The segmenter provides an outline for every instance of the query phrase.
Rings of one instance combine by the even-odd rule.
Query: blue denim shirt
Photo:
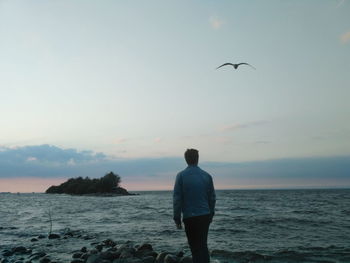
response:
[[[206,172],[195,165],[190,165],[184,170],[177,174],[174,188],[173,197],[173,203],[174,221],[177,223],[181,223],[181,211],[183,214],[183,219],[191,217],[210,214],[214,217],[214,213],[216,198],[213,182],[211,175]]]

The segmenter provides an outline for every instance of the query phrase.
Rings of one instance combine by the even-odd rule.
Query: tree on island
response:
[[[58,186],[52,186],[47,189],[45,193],[50,193],[63,194],[61,193],[76,195],[88,194],[109,193],[121,194],[125,195],[129,194],[126,189],[120,187],[121,177],[117,174],[111,172],[99,179],[94,178],[93,180],[88,177],[83,178],[81,177],[68,179],[67,181]]]

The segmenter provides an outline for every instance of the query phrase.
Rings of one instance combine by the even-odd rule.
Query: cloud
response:
[[[6,190],[1,183],[8,179],[23,178],[34,178],[46,180],[61,179],[81,176],[83,177],[98,178],[111,171],[119,174],[122,178],[122,186],[128,188],[128,184],[136,189],[161,189],[171,189],[173,185],[176,174],[186,167],[185,160],[181,157],[125,159],[108,157],[101,153],[95,153],[91,151],[78,151],[74,149],[62,149],[58,147],[46,145],[18,147],[13,149],[8,148],[0,152],[0,192]],[[213,175],[216,185],[222,188],[277,187],[300,187],[304,186],[315,187],[334,187],[339,186],[350,187],[350,156],[336,157],[292,158],[250,162],[200,162],[200,166]],[[16,191],[14,186],[13,186],[11,191]],[[21,188],[17,191],[26,191]],[[31,192],[29,185],[27,191]],[[41,192],[47,190],[43,188]]]
[[[220,127],[219,130],[220,131],[222,132],[233,131],[240,129],[253,127],[266,124],[268,122],[266,121],[253,121],[255,122],[250,122],[242,124],[233,124]]]
[[[341,43],[345,44],[349,42],[350,40],[350,31],[349,31],[345,33],[340,36],[340,39]]]
[[[0,153],[0,165],[22,165],[38,165],[53,166],[71,164],[69,165],[76,164],[92,163],[103,160],[108,157],[102,153],[95,153],[91,151],[79,151],[75,149],[62,149],[58,147],[50,145],[37,145],[35,146],[11,147],[3,147]]]
[[[214,29],[217,30],[221,28],[225,23],[223,20],[215,16],[211,16],[209,19],[210,26]]]
[[[336,6],[336,8],[338,8],[344,4],[345,0],[340,0]]]
[[[115,144],[121,144],[126,142],[128,140],[125,138],[117,138],[112,142]]]
[[[155,144],[156,143],[160,143],[162,140],[162,138],[158,137],[154,139]]]

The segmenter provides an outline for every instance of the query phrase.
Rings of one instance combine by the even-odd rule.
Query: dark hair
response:
[[[187,149],[184,155],[186,161],[188,165],[197,165],[198,163],[199,156],[198,151],[199,150],[193,149]]]

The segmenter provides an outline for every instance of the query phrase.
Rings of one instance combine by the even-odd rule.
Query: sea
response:
[[[216,214],[210,227],[208,239],[208,245],[211,252],[211,261],[232,263],[241,262],[302,262],[346,262],[350,263],[350,189],[305,189],[301,190],[217,190]],[[106,239],[111,239],[120,244],[130,241],[135,244],[150,243],[157,252],[166,251],[174,253],[182,250],[186,256],[190,254],[184,230],[176,229],[172,217],[172,191],[149,191],[130,196],[106,197],[82,196],[36,193],[20,194],[0,193],[0,259],[1,251],[18,246],[24,246],[32,249],[45,251],[59,262],[70,262],[72,252],[84,246],[89,246]],[[50,232],[62,235],[68,231],[75,234],[72,238],[51,240],[44,238],[32,243],[31,240],[41,235],[46,235]]]

